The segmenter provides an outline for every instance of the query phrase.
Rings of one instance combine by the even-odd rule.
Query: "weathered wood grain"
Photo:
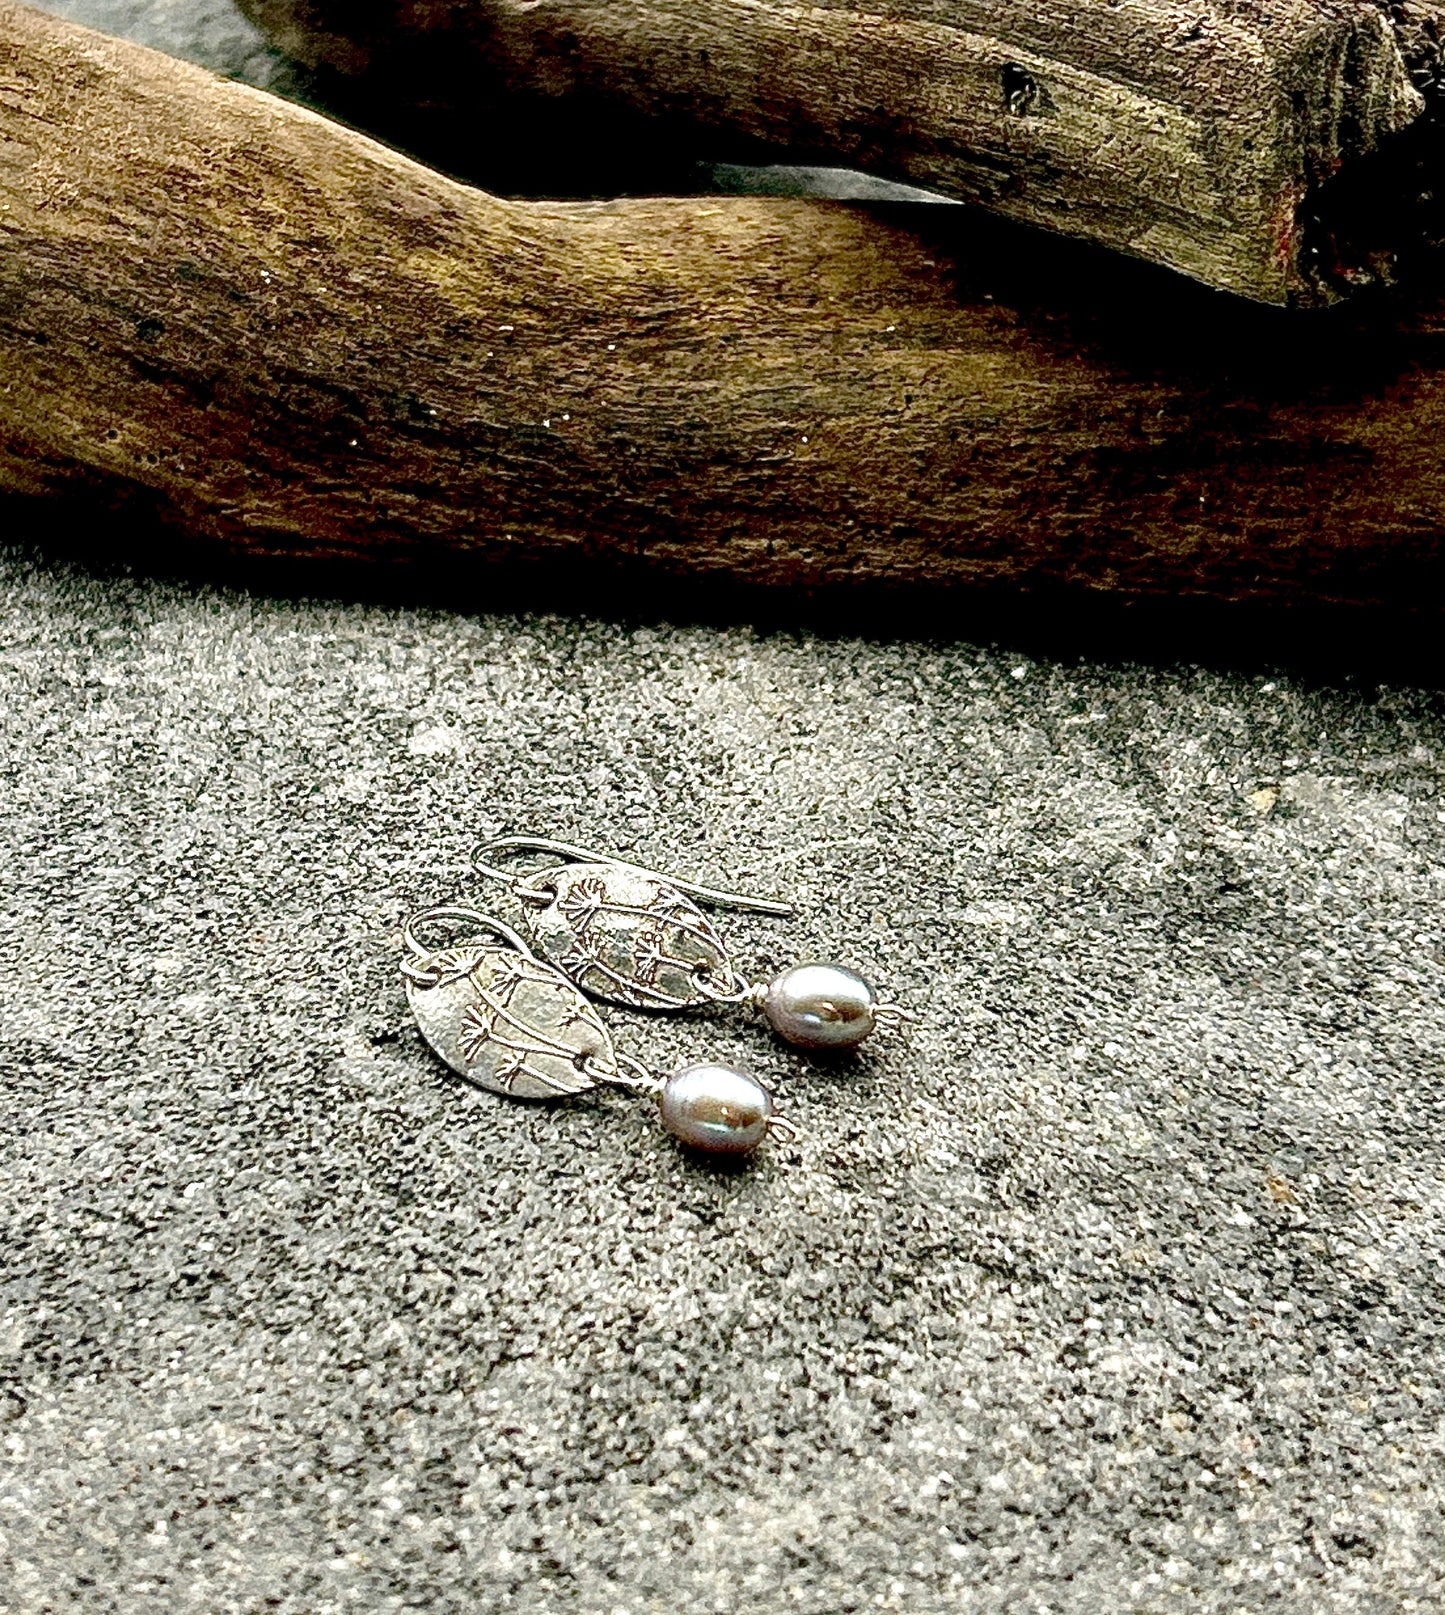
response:
[[[0,490],[144,509],[196,545],[309,557],[550,556],[560,578],[571,559],[752,584],[1001,584],[1221,597],[1400,603],[1438,611],[1445,560],[1445,323],[1434,300],[1421,312],[1285,316],[1199,291],[1172,277],[1079,251],[1058,291],[1055,259],[1020,232],[950,252],[867,211],[821,203],[744,198],[562,205],[497,201],[303,109],[0,0]]]
[[[1435,65],[1432,4],[1406,28],[1372,0],[821,0],[384,0],[242,0],[250,14],[296,57],[372,83],[378,100],[482,110],[499,95],[544,101],[564,117],[612,106],[684,127],[703,126],[721,141],[744,138],[937,189],[1043,226],[1096,240],[1248,297],[1276,303],[1326,303],[1370,276],[1366,265],[1338,263],[1308,229],[1312,193],[1344,164],[1376,150],[1425,107],[1411,74],[1428,83]]]

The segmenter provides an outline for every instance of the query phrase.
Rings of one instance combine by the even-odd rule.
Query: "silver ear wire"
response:
[[[608,854],[551,839],[520,836],[508,836],[480,844],[473,854],[472,865],[479,874],[510,886],[516,884],[516,876],[488,861],[501,855],[531,852],[544,853],[574,862],[604,864],[657,880],[698,901],[713,906],[780,917],[790,917],[795,911],[791,904],[722,891],[682,880]]]
[[[535,957],[530,946],[517,932],[495,917],[477,910],[455,905],[440,905],[413,915],[407,920],[403,932],[404,943],[410,953],[419,958],[426,958],[435,951],[421,940],[417,930],[420,926],[435,924],[462,925],[497,937],[526,958],[535,962]]]

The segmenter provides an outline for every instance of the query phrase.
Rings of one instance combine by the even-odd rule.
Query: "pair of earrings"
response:
[[[602,1083],[656,1096],[664,1126],[688,1145],[717,1154],[746,1155],[773,1129],[792,1133],[763,1086],[748,1073],[720,1064],[695,1065],[663,1079],[617,1048],[588,997],[646,1010],[676,1011],[706,1005],[755,1005],[779,1035],[804,1048],[854,1047],[878,1027],[907,1018],[899,1007],[881,1002],[864,978],[838,964],[798,964],[768,983],[749,984],[736,970],[725,943],[699,904],[787,916],[791,907],[669,879],[653,871],[562,842],[510,836],[479,848],[473,862],[479,873],[506,886],[522,912],[528,940],[492,915],[464,906],[441,906],[416,915],[406,924],[404,974],[410,1004],[426,1042],[453,1070],[495,1091],[528,1099],[578,1093]],[[499,864],[528,853],[562,861],[510,869]]]

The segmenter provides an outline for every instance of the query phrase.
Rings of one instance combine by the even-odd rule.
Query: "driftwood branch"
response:
[[[1025,243],[988,240],[961,258],[866,211],[813,202],[722,199],[570,205],[502,202],[450,180],[312,112],[0,0],[0,492],[73,494],[142,507],[194,540],[287,556],[585,557],[755,584],[1007,582],[1174,594],[1441,604],[1445,358],[1438,306],[1410,316],[1285,317],[1196,291],[1176,278],[1078,255],[1065,301]]]
[[[484,119],[499,95],[515,106],[542,101],[587,144],[584,119],[619,110],[712,133],[718,156],[740,138],[915,183],[1175,268],[1216,287],[1275,304],[1323,304],[1376,276],[1376,260],[1346,253],[1320,216],[1324,183],[1419,117],[1438,69],[1437,8],[1420,0],[1390,7],[1367,0],[841,0],[806,6],[787,0],[385,0],[242,0],[252,15],[293,56],[370,85],[379,103],[453,107]]]

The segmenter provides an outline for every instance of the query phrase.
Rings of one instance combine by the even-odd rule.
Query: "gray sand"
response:
[[[1436,1611],[1444,1601],[1441,1164],[1445,719],[1434,695],[1328,693],[1287,678],[1049,663],[971,648],[279,601],[218,589],[101,578],[0,550],[0,1103],[0,1615],[388,1611],[610,1615],[782,1612]],[[918,1025],[852,1061],[812,1064],[741,1015],[660,1021],[609,1011],[622,1046],[661,1067],[713,1055],[751,1065],[806,1134],[733,1175],[684,1159],[642,1104],[621,1095],[530,1107],[465,1088],[429,1055],[410,1026],[397,972],[400,921],[414,904],[480,893],[464,867],[474,837],[508,827],[597,842],[693,877],[794,897],[795,922],[720,917],[751,973],[813,955],[854,963],[920,1012]],[[125,12],[162,42],[263,78],[271,60],[224,6],[67,6],[97,21]]]
[[[0,577],[0,843],[7,849],[3,995],[6,1459],[0,1505],[11,1570],[0,1610],[479,1611],[1426,1610],[1441,1599],[1441,1083],[1445,724],[1433,697],[1315,694],[1286,680],[1050,665],[969,649],[287,602],[74,573],[9,554]],[[661,1066],[712,1055],[747,1062],[774,1086],[807,1138],[732,1176],[684,1159],[642,1104],[619,1094],[546,1108],[467,1090],[418,1043],[400,991],[398,925],[412,905],[478,892],[464,865],[473,837],[512,826],[605,843],[692,876],[797,898],[798,920],[722,919],[750,971],[817,954],[853,962],[922,1013],[917,1027],[852,1061],[817,1067],[744,1018],[657,1020],[612,1012],[623,1046]]]

